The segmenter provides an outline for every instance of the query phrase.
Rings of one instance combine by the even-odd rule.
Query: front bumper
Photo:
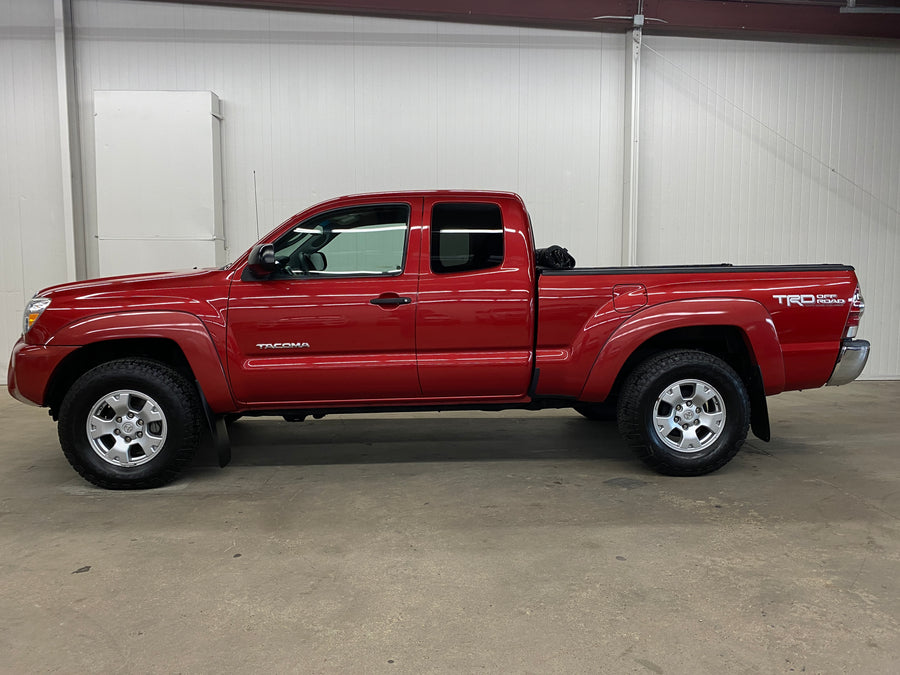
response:
[[[60,362],[78,348],[69,346],[57,347],[50,347],[27,344],[20,338],[13,349],[8,368],[7,383],[9,393],[19,401],[35,405],[44,405],[47,386],[53,373]]]
[[[846,384],[854,380],[860,375],[866,364],[870,349],[870,342],[863,340],[844,339],[841,348],[833,373],[825,386],[836,386]]]

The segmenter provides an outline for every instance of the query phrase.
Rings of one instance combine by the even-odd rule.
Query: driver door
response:
[[[240,403],[269,408],[300,404],[349,404],[415,398],[421,395],[416,368],[415,331],[422,199],[414,199],[392,204],[365,204],[327,211],[296,224],[274,242],[279,270],[267,279],[256,279],[247,271],[232,283],[227,314],[228,366],[234,394]]]

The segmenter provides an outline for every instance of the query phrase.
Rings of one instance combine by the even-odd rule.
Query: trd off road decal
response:
[[[789,307],[795,306],[802,307],[829,305],[842,305],[846,303],[846,299],[838,297],[836,294],[789,294],[787,295],[773,295],[772,297],[778,301],[779,305],[785,305]]]

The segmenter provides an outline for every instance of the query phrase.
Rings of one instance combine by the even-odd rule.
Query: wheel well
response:
[[[746,334],[738,326],[715,325],[685,327],[665,331],[650,338],[639,346],[628,358],[619,372],[607,401],[615,401],[626,378],[638,365],[656,353],[674,349],[691,349],[705,352],[722,359],[734,369],[749,388],[754,384],[757,371],[757,365]]]
[[[193,382],[194,376],[191,367],[179,345],[171,339],[163,338],[136,338],[104,341],[83,346],[66,357],[55,370],[48,384],[44,405],[49,406],[51,416],[56,420],[61,402],[69,388],[80,376],[100,364],[122,358],[137,357],[145,358],[163,363],[171,367]]]

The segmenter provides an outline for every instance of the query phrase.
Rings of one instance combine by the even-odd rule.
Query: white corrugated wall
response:
[[[870,339],[874,349],[864,377],[900,378],[900,156],[900,51],[896,48],[656,37],[647,37],[643,54],[641,124],[640,202],[638,218],[638,259],[640,264],[733,262],[738,263],[845,263],[855,265],[868,305],[859,336]]]
[[[83,137],[85,194],[89,236],[96,221],[93,176],[92,92],[104,89],[210,89],[224,101],[223,144],[226,241],[231,259],[257,240],[254,187],[256,173],[260,228],[264,233],[290,215],[321,200],[343,194],[390,189],[476,188],[519,191],[529,204],[539,244],[563,242],[587,264],[617,264],[620,246],[621,170],[624,69],[624,36],[616,35],[181,5],[101,0],[78,0],[75,4],[76,54]]]
[[[21,2],[17,0],[0,0],[0,350],[6,357],[21,332],[22,311],[25,302],[39,288],[67,280],[67,255],[63,222],[58,98],[55,69],[54,19],[52,2]]]

